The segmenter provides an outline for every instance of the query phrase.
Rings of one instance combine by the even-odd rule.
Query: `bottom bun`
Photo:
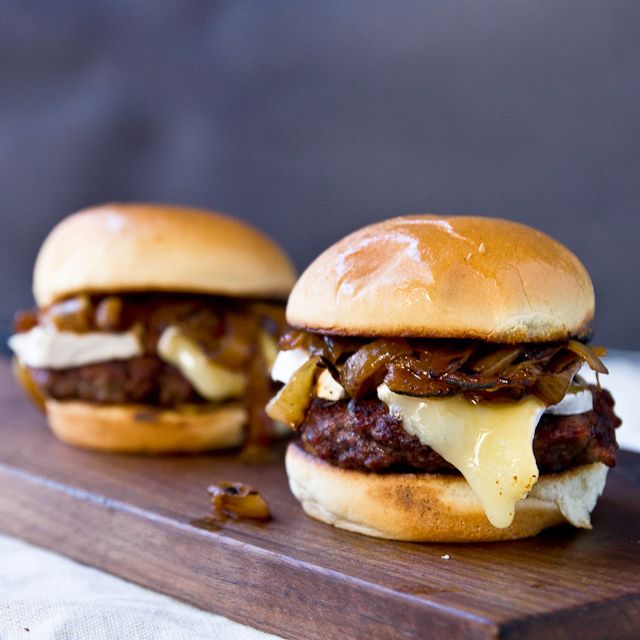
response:
[[[443,474],[378,474],[338,468],[305,452],[296,442],[287,448],[286,465],[291,490],[309,516],[340,528],[379,538],[427,542],[482,542],[519,539],[534,536],[544,529],[568,522],[584,528],[590,528],[589,516],[604,488],[608,468],[600,463],[585,465],[560,473],[541,476],[526,499],[517,503],[514,520],[508,528],[500,529],[490,524],[477,498],[463,477]]]
[[[123,405],[105,406],[82,402],[61,402],[49,399],[46,403],[46,411],[49,424],[55,435],[65,443],[82,448],[115,452],[138,453],[191,452],[234,447],[242,444],[244,437],[244,425],[246,421],[246,410],[239,404],[227,404],[207,410],[180,411],[162,410],[142,405]]]

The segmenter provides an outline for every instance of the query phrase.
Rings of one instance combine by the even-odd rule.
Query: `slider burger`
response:
[[[15,371],[26,390],[44,407],[51,428],[61,440],[80,447],[123,452],[195,451],[239,446],[266,445],[274,434],[273,424],[264,413],[264,405],[272,394],[268,371],[277,352],[277,337],[284,323],[284,301],[295,279],[292,265],[277,245],[257,230],[229,216],[187,208],[145,204],[107,204],[78,212],[59,223],[46,238],[35,263],[34,290],[37,310],[19,313],[9,345],[15,354]]]
[[[469,217],[408,216],[374,224],[349,235],[319,256],[300,277],[289,298],[286,320],[294,329],[284,334],[271,376],[285,384],[268,406],[269,416],[291,426],[300,437],[287,448],[286,465],[291,489],[308,515],[338,527],[377,537],[413,541],[491,541],[527,537],[564,522],[589,529],[590,514],[604,488],[608,468],[614,466],[617,447],[614,430],[619,424],[610,394],[598,385],[588,385],[578,374],[584,364],[599,373],[607,373],[599,357],[604,350],[587,346],[594,309],[593,286],[583,265],[567,248],[540,232],[523,225],[496,219]]]

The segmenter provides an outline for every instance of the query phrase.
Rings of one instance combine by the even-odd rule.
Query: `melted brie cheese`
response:
[[[271,370],[271,376],[273,380],[287,384],[296,371],[309,360],[310,354],[306,349],[296,348],[297,349],[279,351]],[[332,401],[340,400],[347,397],[345,389],[334,379],[330,372],[325,369],[318,377],[316,388],[316,396],[320,398]]]
[[[204,398],[213,401],[221,401],[231,398],[240,397],[244,392],[246,384],[246,377],[241,373],[227,369],[209,360],[204,352],[191,340],[176,327],[170,325],[162,334],[158,343],[157,351],[160,358],[178,368],[183,375]]]
[[[419,398],[396,394],[383,384],[378,389],[378,396],[389,408],[390,412],[401,419],[405,430],[419,439],[422,444],[430,447],[460,471],[480,501],[491,524],[500,529],[510,525],[514,517],[516,502],[525,498],[539,477],[532,446],[535,429],[545,408],[543,403],[533,396],[520,401],[475,404],[462,397],[438,398]]]
[[[587,389],[583,389],[576,392],[569,392],[558,404],[547,407],[546,412],[555,415],[574,415],[584,413],[593,410],[593,396],[591,390]]]
[[[335,380],[329,371],[325,369],[318,377],[316,389],[316,395],[320,398],[332,401],[337,401],[346,397],[345,389]]]
[[[305,363],[309,359],[310,355],[307,349],[297,348],[289,350],[282,350],[278,353],[271,369],[271,376],[274,381],[281,382],[286,385],[297,369]]]
[[[9,338],[8,344],[20,362],[27,366],[36,368],[61,369],[114,360],[126,360],[140,355],[144,352],[137,335],[133,333],[115,333],[99,332],[77,333],[60,331],[52,327],[36,326],[27,332],[15,334]]]

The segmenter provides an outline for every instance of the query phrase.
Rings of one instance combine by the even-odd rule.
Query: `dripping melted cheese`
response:
[[[405,430],[419,439],[422,444],[430,447],[460,471],[478,498],[491,524],[498,528],[505,528],[513,522],[516,502],[525,498],[538,479],[538,471],[532,446],[535,429],[545,408],[543,403],[535,397],[529,397],[520,401],[475,404],[462,397],[438,398],[419,398],[396,394],[383,384],[378,389],[378,396],[389,408],[390,412],[401,419]]]
[[[178,368],[183,375],[203,397],[214,402],[242,396],[246,385],[246,378],[244,374],[223,367],[211,361],[199,347],[175,326],[169,326],[162,334],[158,343],[157,351],[160,358]]]

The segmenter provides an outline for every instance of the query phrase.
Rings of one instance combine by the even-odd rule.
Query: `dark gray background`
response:
[[[501,216],[530,223],[562,240],[584,260],[594,279],[598,303],[595,341],[618,347],[640,348],[638,253],[640,243],[640,1],[482,0],[425,2],[179,1],[0,1],[0,229],[0,326],[6,334],[14,309],[31,305],[30,272],[38,246],[52,225],[64,215],[89,204],[114,199],[156,200],[204,205],[243,216],[281,241],[301,269],[328,244],[365,223],[394,215],[417,212],[475,213]]]

